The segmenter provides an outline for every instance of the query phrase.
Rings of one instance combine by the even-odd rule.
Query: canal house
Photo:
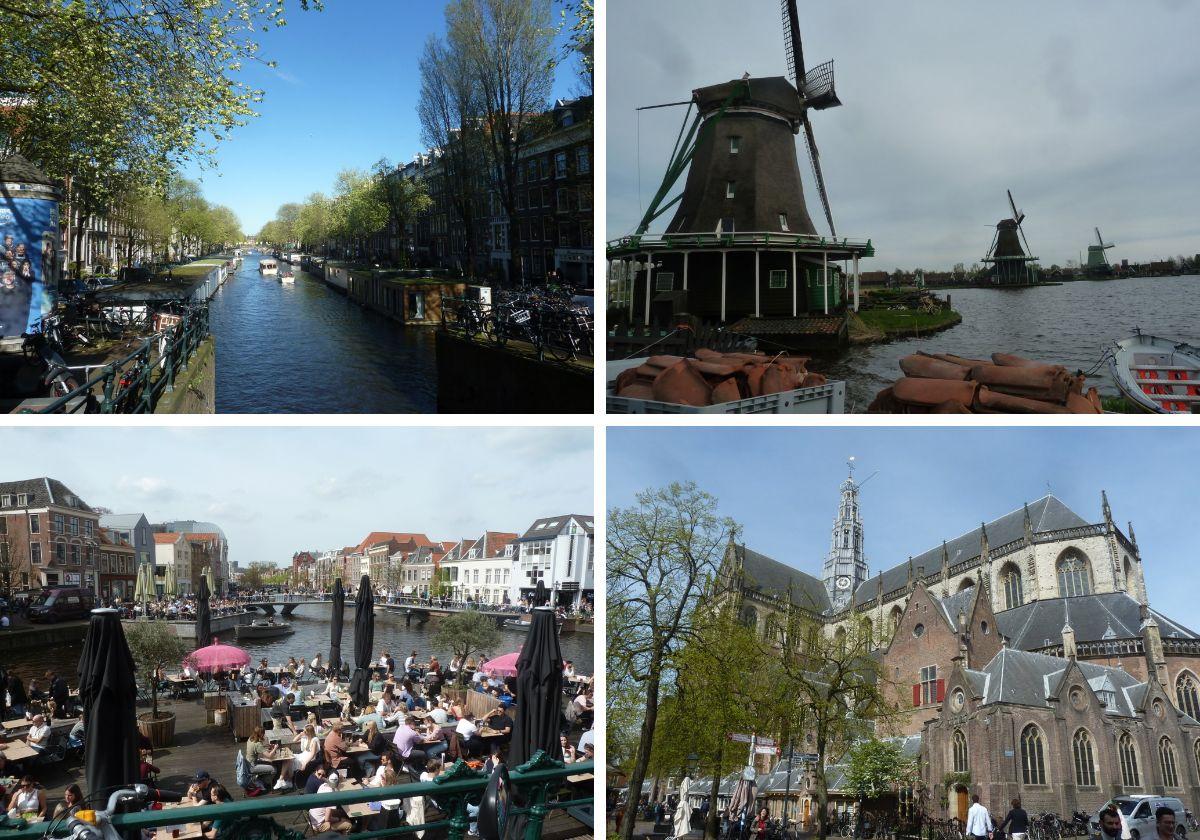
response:
[[[635,233],[608,243],[610,318],[626,325],[672,324],[685,312],[703,322],[751,335],[767,335],[782,343],[814,336],[845,336],[847,309],[856,306],[859,259],[875,254],[870,240],[836,236],[808,113],[842,104],[835,94],[832,61],[804,71],[794,2],[788,2],[786,34],[791,77],[742,78],[693,90],[686,117],[663,181]],[[828,237],[817,232],[805,201],[795,140],[802,129],[830,232]],[[649,224],[675,204],[675,213],[662,234],[648,234]],[[685,170],[687,175],[681,194],[666,200]]]

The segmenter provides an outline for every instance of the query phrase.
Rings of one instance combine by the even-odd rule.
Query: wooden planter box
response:
[[[173,741],[175,731],[176,717],[174,713],[160,712],[158,720],[151,720],[152,713],[148,712],[138,715],[137,722],[139,732],[148,739],[155,748],[170,746]]]

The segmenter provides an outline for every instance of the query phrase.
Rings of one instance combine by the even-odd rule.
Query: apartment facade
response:
[[[103,601],[129,601],[133,599],[139,562],[136,549],[123,534],[101,526],[98,565],[99,595]]]
[[[510,603],[511,579],[517,534],[513,533],[487,531],[478,539],[461,541],[442,561],[442,568],[450,588],[450,597],[459,601],[467,601],[488,605],[499,605]]]
[[[10,590],[60,585],[85,587],[96,591],[97,583],[96,572],[100,541],[99,516],[65,485],[54,479],[43,477],[24,481],[0,482],[0,583]]]
[[[155,554],[156,591],[160,593],[164,591],[166,571],[169,567],[173,567],[176,583],[177,594],[189,594],[194,592],[193,584],[192,544],[182,533],[166,532],[154,534]]]
[[[540,582],[551,592],[551,605],[575,609],[585,602],[594,603],[594,524],[592,515],[561,515],[537,520],[517,539],[512,561],[513,571],[510,596],[513,601],[531,598]]]

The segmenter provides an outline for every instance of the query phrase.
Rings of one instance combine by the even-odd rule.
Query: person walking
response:
[[[972,794],[972,804],[968,811],[964,832],[964,836],[978,840],[991,840],[994,830],[994,826],[991,816],[986,807],[980,803],[978,794]]]
[[[1173,809],[1167,806],[1161,806],[1155,810],[1156,826],[1156,833],[1158,840],[1177,840],[1176,833],[1177,818]]]
[[[1012,840],[1027,840],[1028,828],[1028,814],[1021,806],[1020,798],[1013,798],[1011,802],[1011,809],[997,829],[1001,834],[1007,831]]]

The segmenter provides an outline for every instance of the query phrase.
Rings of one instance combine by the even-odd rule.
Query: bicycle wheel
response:
[[[556,360],[565,361],[575,357],[572,338],[567,332],[558,327],[552,327],[546,334],[545,346],[550,355]]]
[[[499,347],[503,347],[506,343],[508,339],[508,324],[501,318],[494,316],[489,319],[490,332],[489,333],[489,339]]]

